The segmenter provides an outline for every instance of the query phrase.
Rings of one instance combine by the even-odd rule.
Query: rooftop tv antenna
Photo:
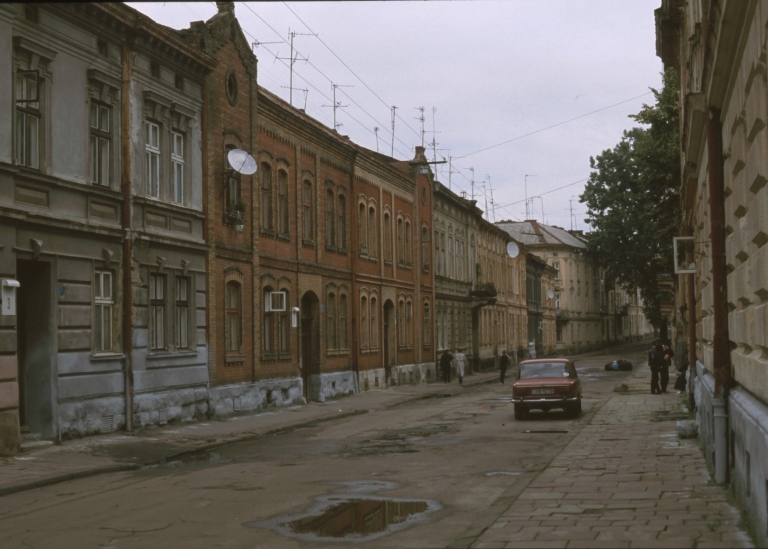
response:
[[[395,129],[395,122],[396,112],[397,106],[392,106],[391,109],[391,122],[392,130],[391,153],[391,157],[394,157],[394,151]]]
[[[529,212],[529,201],[527,193],[527,178],[530,177],[534,177],[537,175],[533,174],[525,174],[525,198],[526,216],[526,220],[530,219]]]
[[[293,69],[294,63],[298,60],[306,62],[308,61],[308,57],[304,58],[300,58],[295,52],[294,47],[294,40],[295,36],[317,36],[317,33],[299,33],[289,30],[290,48],[291,53],[289,58],[278,58],[276,59],[289,60],[290,75],[289,86],[290,90],[289,95],[289,102],[292,107],[293,85]]]
[[[470,168],[469,168],[471,172],[471,182],[470,180],[471,188],[471,200],[474,200],[474,183],[475,185],[474,176],[474,168],[472,167]]]
[[[495,205],[493,195],[493,189],[491,181],[491,177],[490,174],[485,174],[488,179],[489,186],[491,198],[491,214],[493,218],[493,222],[495,223]]]
[[[415,108],[420,111],[420,116],[416,118],[416,119],[420,121],[421,146],[424,147],[424,137],[425,133],[424,124],[425,120],[424,113],[425,108],[423,107],[424,106],[420,107]]]
[[[333,121],[334,131],[344,124],[337,124],[336,119],[336,114],[337,108],[343,108],[349,105],[342,105],[336,101],[336,89],[340,87],[354,87],[351,85],[344,85],[336,84],[332,83],[333,101],[333,105],[323,105],[323,107],[333,107]]]

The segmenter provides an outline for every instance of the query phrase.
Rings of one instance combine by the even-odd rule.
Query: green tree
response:
[[[671,272],[673,263],[672,240],[677,234],[681,215],[679,197],[680,180],[679,111],[677,100],[677,76],[672,68],[663,75],[663,90],[651,89],[656,99],[656,105],[644,105],[639,113],[629,116],[643,126],[625,131],[621,140],[614,148],[590,159],[592,174],[579,200],[587,206],[587,222],[594,228],[589,241],[589,248],[596,252],[609,277],[613,278],[633,289],[639,288],[645,304],[645,315],[654,326],[661,326],[660,298],[657,274]]]

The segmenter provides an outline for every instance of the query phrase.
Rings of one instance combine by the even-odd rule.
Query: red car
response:
[[[512,387],[515,418],[520,419],[524,418],[530,410],[535,409],[546,411],[556,408],[560,408],[573,417],[579,417],[581,410],[582,388],[573,361],[565,358],[523,360],[519,365],[517,378]]]

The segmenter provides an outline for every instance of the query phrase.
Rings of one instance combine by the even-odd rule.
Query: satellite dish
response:
[[[552,290],[548,290],[546,295],[547,295],[548,298],[551,299],[554,297],[554,292]]]
[[[255,159],[250,154],[243,150],[237,149],[233,149],[228,152],[227,157],[228,162],[232,169],[237,172],[244,175],[250,175],[256,172],[257,166]]]
[[[514,242],[509,242],[507,245],[507,251],[508,255],[512,258],[514,258],[518,256],[520,251],[518,245]]]

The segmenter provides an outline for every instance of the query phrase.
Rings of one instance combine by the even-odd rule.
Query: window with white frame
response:
[[[90,140],[89,145],[90,151],[90,179],[92,184],[108,186],[110,182],[110,165],[112,136],[111,129],[111,107],[91,100],[90,107],[89,125],[90,129]]]
[[[36,169],[40,168],[41,133],[40,84],[40,79],[38,70],[31,71],[20,71],[16,73],[16,127],[15,131],[16,163],[18,165]]]
[[[181,276],[176,278],[175,322],[176,338],[175,345],[177,349],[190,349],[189,338],[190,293],[190,278]]]
[[[147,195],[153,198],[160,198],[160,165],[161,161],[160,138],[160,126],[156,123],[149,121],[145,121],[145,153],[146,175]]]
[[[174,131],[172,134],[172,147],[171,156],[172,170],[173,192],[173,202],[179,204],[184,204],[184,134]]]
[[[93,325],[94,341],[94,352],[98,353],[109,352],[113,350],[113,310],[114,306],[113,293],[113,279],[112,272],[108,271],[96,271],[94,285],[94,321]]]
[[[165,350],[165,276],[158,274],[150,274],[149,281],[149,298],[150,316],[149,320],[150,326],[150,350]]]

